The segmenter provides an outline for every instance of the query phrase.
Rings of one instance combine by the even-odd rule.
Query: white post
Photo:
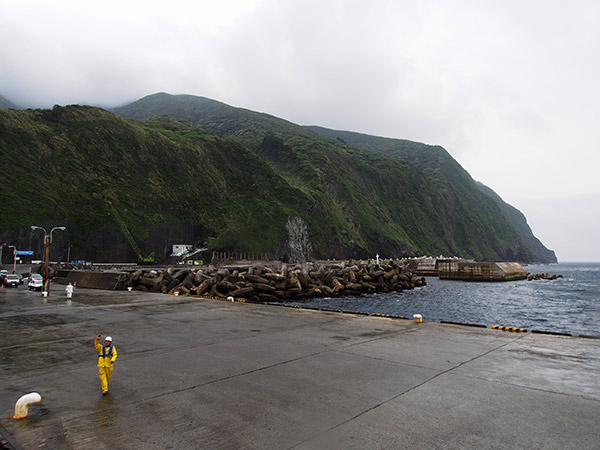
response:
[[[33,392],[20,397],[15,406],[15,413],[14,418],[19,419],[27,417],[28,413],[28,408],[30,404],[37,403],[41,402],[42,398],[37,392]]]

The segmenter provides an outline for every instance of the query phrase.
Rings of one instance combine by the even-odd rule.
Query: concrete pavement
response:
[[[70,305],[65,301],[64,286],[54,285],[48,300],[22,287],[0,291],[0,430],[12,445],[25,449],[310,449],[503,448],[596,449],[600,440],[600,340],[539,335],[403,320],[131,292],[77,289]],[[93,340],[98,333],[113,336],[118,355],[108,396],[101,396]],[[41,393],[42,403],[31,406],[28,419],[12,420],[16,399],[29,392]]]

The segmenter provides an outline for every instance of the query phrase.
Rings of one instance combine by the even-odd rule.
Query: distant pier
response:
[[[517,262],[480,262],[455,258],[450,259],[442,258],[416,258],[411,261],[409,266],[413,273],[417,275],[428,276],[436,276],[441,279],[469,281],[510,281],[526,279],[529,273]]]

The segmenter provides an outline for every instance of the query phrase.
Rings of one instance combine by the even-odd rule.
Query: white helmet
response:
[[[106,341],[112,342],[112,337],[108,336],[105,338],[105,342]]]

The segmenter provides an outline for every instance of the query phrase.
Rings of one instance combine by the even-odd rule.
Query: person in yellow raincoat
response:
[[[108,383],[111,377],[115,361],[117,357],[117,351],[115,347],[112,343],[112,338],[108,335],[104,341],[104,345],[100,344],[101,335],[98,335],[94,341],[94,347],[99,351],[98,359],[99,377],[101,382],[102,394],[105,395],[108,393]]]

